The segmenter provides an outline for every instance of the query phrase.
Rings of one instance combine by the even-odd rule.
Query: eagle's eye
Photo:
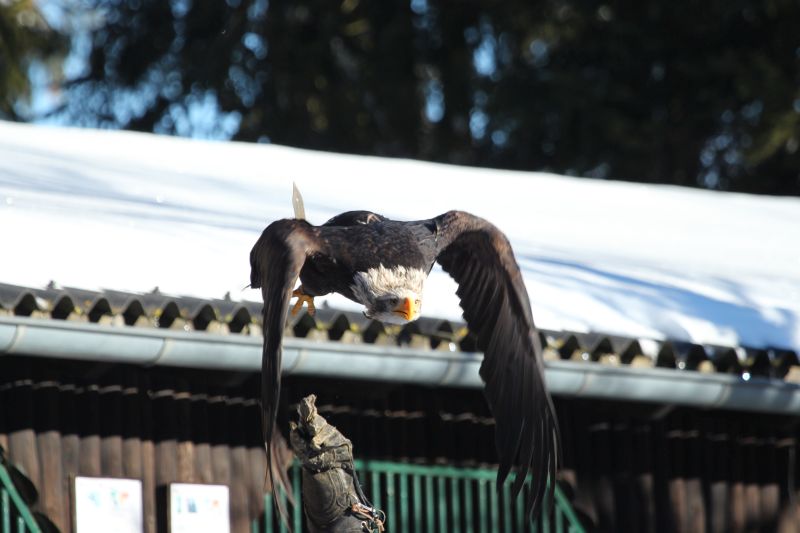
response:
[[[393,307],[397,306],[399,303],[399,298],[393,296],[388,299],[389,304]]]

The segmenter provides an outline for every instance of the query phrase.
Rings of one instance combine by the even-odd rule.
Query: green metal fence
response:
[[[41,529],[36,522],[28,507],[13,484],[10,474],[1,460],[0,463],[0,533],[41,533]]]
[[[356,468],[363,487],[375,507],[383,510],[387,516],[386,530],[392,533],[451,533],[494,532],[517,533],[527,532],[546,533],[585,533],[569,502],[557,486],[555,492],[555,507],[552,520],[545,516],[538,522],[525,521],[523,499],[512,499],[509,481],[497,492],[496,487],[496,470],[483,468],[460,468],[441,466],[427,466],[381,461],[356,461]],[[270,493],[265,498],[265,515],[252,523],[252,533],[285,533],[289,530],[275,516]],[[279,495],[289,509],[294,532],[304,532],[304,518],[301,505],[290,507],[285,494]],[[291,475],[294,500],[300,503],[300,465],[294,464]],[[524,491],[529,490],[526,482]]]

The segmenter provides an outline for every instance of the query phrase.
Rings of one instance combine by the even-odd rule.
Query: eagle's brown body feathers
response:
[[[306,221],[290,219],[277,221],[266,228],[251,252],[251,285],[262,290],[264,301],[264,342],[262,367],[262,401],[265,442],[270,446],[280,391],[281,340],[291,292],[299,277],[305,294],[316,296],[336,292],[356,301],[360,298],[353,290],[355,277],[382,266],[404,272],[413,269],[427,274],[436,261],[455,279],[465,319],[471,331],[477,334],[479,348],[485,353],[480,374],[486,385],[485,393],[496,422],[496,442],[499,460],[498,487],[512,469],[518,475],[512,491],[518,493],[527,474],[533,473],[533,480],[527,503],[528,515],[538,515],[550,477],[550,500],[553,491],[559,452],[559,437],[554,408],[546,389],[539,337],[534,325],[527,293],[508,239],[491,223],[467,213],[452,211],[432,219],[412,222],[393,221],[365,210],[340,214],[322,226],[313,226]]]

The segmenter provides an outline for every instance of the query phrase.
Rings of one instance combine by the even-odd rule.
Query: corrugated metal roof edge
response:
[[[261,339],[250,336],[227,336],[161,329],[109,328],[101,325],[19,317],[0,317],[0,354],[34,356],[135,364],[253,372],[260,370]],[[800,411],[800,385],[769,378],[694,372],[677,372],[669,369],[610,366],[568,361],[546,361],[546,372],[549,388],[556,395],[773,413],[793,415]],[[475,353],[429,350],[287,338],[284,344],[284,375],[308,375],[428,385],[477,388],[482,386],[478,373],[481,356]]]
[[[135,326],[134,330],[165,329],[173,331],[202,331],[212,335],[251,336],[261,339],[261,302],[169,296],[157,292],[143,294],[106,290],[101,292],[51,286],[41,290],[0,283],[0,317],[24,316],[64,322],[98,324],[113,327]],[[674,340],[664,341],[604,334],[541,330],[540,334],[545,351],[545,360],[560,360],[594,361],[609,366],[659,367],[732,374],[747,378],[754,376],[777,378],[800,383],[800,361],[795,351],[773,347],[742,347],[702,345]],[[477,349],[474,337],[462,323],[432,318],[422,318],[403,327],[386,326],[366,318],[361,313],[321,307],[313,317],[304,312],[288,320],[285,336],[290,337],[335,341],[348,344],[359,343],[437,350],[471,352]]]

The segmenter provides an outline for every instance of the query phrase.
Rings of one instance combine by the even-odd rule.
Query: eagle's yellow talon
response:
[[[291,311],[291,315],[295,316],[299,313],[302,308],[304,303],[306,303],[308,308],[308,314],[312,317],[315,313],[315,307],[313,299],[313,296],[305,294],[298,288],[292,292],[292,297],[297,297],[298,299],[294,305]]]

